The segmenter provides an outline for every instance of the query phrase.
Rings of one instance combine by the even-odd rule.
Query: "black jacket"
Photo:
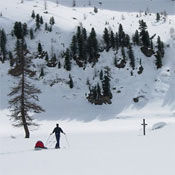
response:
[[[52,133],[55,133],[55,135],[60,135],[60,133],[64,133],[62,129],[59,127],[55,127]]]

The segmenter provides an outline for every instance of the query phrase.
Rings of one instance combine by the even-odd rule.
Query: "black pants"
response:
[[[55,148],[60,148],[60,135],[59,134],[55,134],[57,143],[56,142]]]

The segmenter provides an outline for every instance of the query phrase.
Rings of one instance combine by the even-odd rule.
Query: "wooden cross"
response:
[[[148,124],[145,123],[145,119],[143,119],[143,123],[140,125],[143,125],[143,135],[146,135],[146,125]]]

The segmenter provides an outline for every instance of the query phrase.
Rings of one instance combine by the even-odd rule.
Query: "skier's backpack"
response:
[[[42,141],[37,141],[35,145],[35,149],[38,150],[43,149],[47,149],[44,145]]]

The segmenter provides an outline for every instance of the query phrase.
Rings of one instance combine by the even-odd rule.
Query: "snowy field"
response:
[[[94,121],[88,123],[84,123],[75,121],[60,121],[61,126],[67,134],[68,143],[63,134],[61,138],[61,149],[59,150],[52,149],[54,146],[54,136],[51,136],[50,141],[52,142],[47,142],[47,139],[52,130],[55,125],[55,121],[50,122],[46,121],[41,122],[40,129],[32,131],[32,135],[30,139],[24,139],[22,133],[22,129],[12,128],[9,122],[5,119],[1,120],[0,129],[1,127],[0,138],[0,170],[1,174],[10,175],[31,175],[40,174],[45,175],[57,173],[63,175],[99,175],[117,175],[115,174],[124,175],[174,175],[175,171],[174,167],[175,155],[175,141],[174,137],[175,129],[175,123],[174,118],[171,117],[147,118],[146,122],[148,125],[146,132],[146,136],[142,136],[142,120],[138,118],[109,120],[104,122]],[[38,151],[34,151],[33,148],[37,140],[42,140],[51,149]],[[163,122],[167,124],[161,129],[156,129],[153,126],[159,122]],[[4,114],[0,116],[4,118],[5,112]]]

